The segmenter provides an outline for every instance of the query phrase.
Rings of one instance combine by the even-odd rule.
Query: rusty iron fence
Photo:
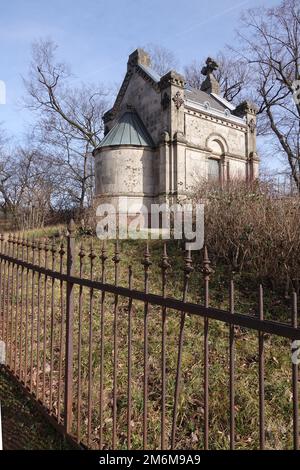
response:
[[[253,433],[257,433],[257,448],[266,448],[266,425],[265,382],[267,374],[265,352],[266,338],[275,337],[282,339],[289,356],[291,341],[300,339],[300,330],[297,326],[297,295],[293,292],[290,323],[281,323],[264,319],[264,293],[261,285],[256,314],[239,314],[235,308],[235,286],[232,278],[229,283],[229,307],[225,310],[210,307],[210,279],[212,271],[205,247],[201,266],[195,270],[190,252],[185,253],[182,272],[182,299],[168,296],[170,265],[166,244],[163,245],[157,278],[161,288],[160,295],[151,293],[149,287],[150,273],[153,269],[148,243],[143,254],[139,276],[143,288],[133,289],[133,267],[128,265],[126,285],[121,285],[120,274],[121,255],[117,241],[110,266],[106,243],[99,252],[92,244],[87,248],[75,245],[75,225],[71,222],[68,228],[67,240],[50,242],[9,235],[6,241],[1,234],[0,273],[0,336],[6,346],[6,369],[35,401],[48,418],[73,441],[88,448],[135,449],[213,448],[215,436],[210,427],[215,423],[216,403],[211,410],[214,353],[212,358],[211,324],[216,321],[220,326],[217,335],[223,335],[226,356],[222,367],[226,373],[224,403],[219,403],[224,416],[218,425],[228,441],[228,448],[237,448],[237,420],[241,406],[236,388],[237,378],[237,346],[239,337],[246,331],[256,336],[257,353],[253,360],[257,374],[257,420],[249,425]],[[290,373],[290,383],[286,378],[286,387],[291,393],[291,442],[294,449],[299,447],[299,417],[298,366],[290,360],[286,374]],[[201,431],[201,438],[190,430],[186,409],[186,401],[182,398],[183,388],[194,381],[194,403],[201,402],[193,415]],[[202,288],[202,301],[189,301],[189,287],[192,276],[200,274],[197,281]],[[188,341],[194,343],[187,359],[184,355]],[[195,337],[188,332],[194,320]],[[181,284],[180,270],[175,274]],[[108,282],[109,275],[113,275],[113,282]]]

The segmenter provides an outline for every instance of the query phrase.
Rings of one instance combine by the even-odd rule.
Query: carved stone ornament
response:
[[[249,127],[250,132],[253,133],[255,132],[256,126],[255,122],[253,118],[251,118],[248,125]]]
[[[166,92],[165,92],[161,100],[161,104],[164,111],[165,110],[169,107],[170,103],[170,98]]]
[[[213,73],[214,71],[218,69],[219,66],[218,65],[215,60],[209,57],[208,57],[206,61],[206,66],[203,67],[201,71],[202,74],[206,76]]]
[[[180,92],[178,90],[175,95],[172,99],[175,104],[176,108],[178,109],[183,105],[184,101],[184,100],[181,96]]]

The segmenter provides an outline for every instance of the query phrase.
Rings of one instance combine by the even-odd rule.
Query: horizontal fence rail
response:
[[[73,221],[68,228],[67,240],[36,240],[10,234],[6,240],[0,235],[0,335],[6,346],[6,369],[37,402],[45,414],[73,441],[89,448],[110,449],[241,448],[299,448],[299,410],[298,365],[291,360],[291,341],[300,340],[300,330],[297,324],[297,294],[293,292],[289,324],[265,319],[264,290],[260,285],[255,314],[241,314],[236,311],[236,291],[233,277],[228,282],[228,309],[211,307],[210,283],[213,272],[206,247],[200,265],[194,262],[190,252],[185,253],[181,268],[173,268],[165,243],[156,267],[147,242],[140,260],[140,269],[136,275],[132,262],[124,269],[119,242],[115,243],[113,255],[105,242],[101,247],[75,243],[75,227]],[[272,413],[278,413],[281,405],[273,398],[280,387],[288,410],[277,428],[284,428],[283,445],[276,442],[281,431],[272,428]],[[247,387],[253,388],[254,411],[247,408]],[[152,271],[161,294],[151,293]],[[174,293],[181,291],[181,299],[169,295],[170,290]],[[277,360],[275,352],[279,347],[281,359]],[[133,287],[136,280],[140,288]],[[195,298],[192,292],[199,292]]]

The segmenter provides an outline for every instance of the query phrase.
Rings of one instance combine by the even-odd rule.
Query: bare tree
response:
[[[93,185],[93,164],[91,154],[92,150],[100,143],[103,133],[102,115],[108,106],[107,99],[107,92],[102,85],[82,85],[78,87],[71,86],[70,82],[71,74],[68,66],[64,63],[57,60],[56,55],[57,46],[50,40],[35,42],[32,49],[32,59],[29,76],[24,82],[27,92],[27,96],[25,100],[26,106],[33,110],[37,115],[37,125],[35,129],[35,135],[48,158],[53,157],[53,164],[68,175],[69,196],[71,196],[72,203],[82,209],[89,201],[88,195]]]
[[[242,21],[243,30],[238,33],[243,45],[242,57],[247,60],[251,67],[251,78],[254,83],[256,95],[255,101],[259,104],[260,124],[260,133],[266,136],[275,137],[273,145],[274,151],[281,154],[288,166],[297,188],[300,194],[300,103],[294,100],[294,82],[300,79],[300,5],[299,0],[283,0],[279,6],[272,8],[249,9],[243,16]]]
[[[151,62],[151,66],[158,74],[162,76],[171,70],[177,68],[178,62],[173,52],[170,50],[162,46],[154,44],[149,44],[143,47],[148,53],[150,57]]]
[[[14,148],[10,148],[8,152],[1,154],[0,167],[0,206],[4,214],[11,217],[16,225],[20,228],[23,224],[25,216],[34,210],[38,220],[38,225],[43,225],[44,221],[52,206],[52,199],[54,192],[54,188],[57,183],[51,172],[51,166],[40,152],[40,151],[32,147],[21,146]]]
[[[238,98],[241,102],[245,97],[245,92],[249,83],[249,79],[248,66],[246,61],[227,51],[227,54],[220,52],[216,57],[216,61],[218,65],[218,69],[214,73],[215,76],[219,83],[224,98],[231,102]],[[187,84],[196,89],[200,89],[204,78],[201,71],[205,62],[205,58],[201,61],[193,61],[191,64],[184,67],[184,71]]]

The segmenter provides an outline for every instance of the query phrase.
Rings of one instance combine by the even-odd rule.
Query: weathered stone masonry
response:
[[[149,57],[143,50],[138,49],[129,56],[126,74],[113,107],[104,115],[105,136],[99,147],[94,151],[96,174],[96,194],[97,202],[108,202],[116,204],[119,196],[126,196],[138,205],[156,203],[171,202],[186,196],[199,179],[217,179],[221,182],[237,178],[250,181],[257,177],[259,161],[256,151],[256,107],[247,101],[235,107],[220,95],[219,85],[213,74],[216,64],[209,58],[203,71],[206,76],[200,91],[186,87],[184,77],[173,70],[161,77],[152,70]]]

